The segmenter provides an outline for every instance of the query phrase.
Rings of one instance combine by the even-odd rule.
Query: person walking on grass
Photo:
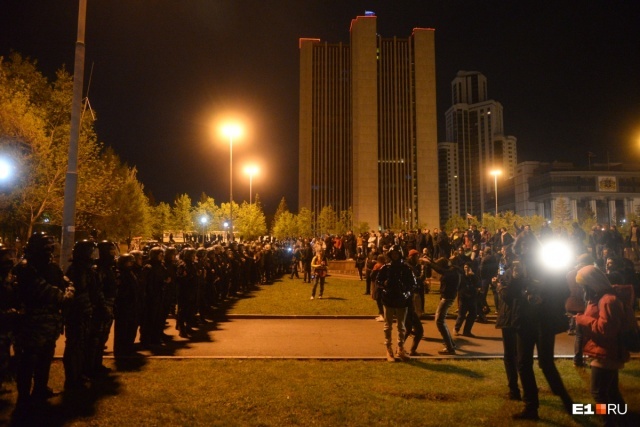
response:
[[[463,267],[464,271],[458,291],[459,309],[459,313],[454,327],[456,336],[460,335],[460,330],[464,324],[462,335],[468,337],[474,337],[471,331],[476,319],[476,314],[477,300],[481,292],[480,281],[478,277],[473,271],[470,262],[466,262]]]
[[[384,311],[384,317],[385,323],[384,330],[387,360],[391,362],[395,361],[392,343],[392,324],[395,316],[398,331],[396,356],[403,360],[407,360],[408,356],[404,348],[406,333],[405,322],[408,310],[408,305],[411,300],[413,291],[417,286],[417,280],[410,266],[404,262],[402,249],[400,245],[393,245],[388,252],[390,262],[381,269],[376,279],[376,285],[381,295]]]
[[[456,297],[458,288],[461,281],[461,272],[456,268],[449,265],[449,261],[445,258],[441,257],[434,262],[430,261],[429,262],[433,269],[442,276],[440,280],[440,300],[436,312],[436,325],[444,341],[445,347],[437,353],[444,355],[456,355],[456,347],[446,323],[446,318],[448,311],[453,304]]]
[[[407,263],[412,269],[417,280],[416,287],[412,291],[412,296],[408,303],[408,311],[406,319],[406,325],[407,335],[413,335],[413,341],[410,350],[410,356],[418,356],[417,349],[424,335],[424,328],[420,319],[423,312],[424,302],[424,288],[423,283],[420,279],[421,273],[419,262],[420,253],[415,249],[410,249]]]
[[[325,278],[327,274],[327,261],[325,257],[325,252],[321,248],[314,257],[311,262],[311,268],[313,269],[315,277],[315,282],[312,291],[311,296],[311,300],[315,299],[316,289],[320,283],[319,298],[322,299],[323,295],[325,282]]]

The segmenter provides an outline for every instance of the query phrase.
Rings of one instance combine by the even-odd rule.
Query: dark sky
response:
[[[172,202],[176,194],[189,193],[195,200],[203,191],[220,202],[228,201],[229,145],[211,130],[215,119],[231,112],[245,118],[249,131],[234,147],[234,200],[248,199],[248,179],[241,170],[246,161],[255,160],[262,164],[262,175],[254,179],[254,190],[259,193],[267,213],[273,212],[283,195],[293,211],[297,210],[299,52],[298,39],[303,36],[348,43],[350,20],[370,9],[378,15],[378,33],[384,37],[408,37],[414,27],[436,28],[437,87],[439,140],[444,140],[444,114],[451,102],[450,83],[458,70],[477,70],[487,75],[489,96],[504,105],[505,132],[518,138],[518,161],[565,159],[584,164],[589,150],[604,161],[608,149],[611,160],[637,161],[640,155],[640,2],[635,0],[550,1],[432,0],[401,1],[312,0],[88,0],[85,84],[93,65],[89,100],[98,117],[98,138],[115,149],[123,160],[139,169],[139,178],[159,201]],[[37,59],[44,74],[51,76],[63,63],[72,71],[76,37],[78,0],[0,0],[0,55],[6,55],[11,49]]]

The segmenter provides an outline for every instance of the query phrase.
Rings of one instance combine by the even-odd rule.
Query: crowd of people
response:
[[[377,321],[383,322],[387,361],[406,360],[416,354],[424,332],[421,317],[425,308],[425,295],[431,291],[431,277],[438,277],[440,284],[435,323],[444,343],[441,355],[456,355],[456,336],[474,337],[473,324],[488,321],[488,293],[491,289],[497,313],[496,327],[501,329],[504,348],[504,362],[510,399],[523,400],[525,407],[515,418],[537,420],[539,401],[533,362],[536,348],[539,364],[551,388],[570,413],[573,403],[554,364],[555,335],[564,331],[576,336],[574,365],[583,366],[587,355],[592,361],[592,393],[597,403],[624,403],[618,387],[618,374],[629,354],[615,339],[625,326],[624,315],[633,310],[639,284],[633,261],[623,256],[624,240],[615,227],[596,227],[588,237],[578,226],[569,233],[553,233],[547,225],[536,236],[528,225],[514,227],[514,236],[505,227],[493,233],[472,224],[466,231],[420,230],[399,233],[387,232],[289,239],[282,241],[267,239],[242,243],[203,239],[203,244],[155,245],[120,255],[116,244],[108,241],[83,240],[74,244],[72,261],[66,273],[53,261],[54,239],[45,233],[31,235],[18,261],[15,251],[0,244],[0,272],[1,276],[0,373],[6,375],[11,345],[17,357],[18,410],[40,404],[54,394],[47,384],[56,341],[64,329],[66,342],[64,354],[65,390],[84,390],[91,380],[109,373],[102,360],[106,342],[113,329],[115,359],[134,356],[136,336],[145,348],[161,347],[169,337],[164,333],[168,318],[173,316],[180,337],[187,339],[212,316],[216,307],[260,284],[270,283],[285,274],[312,284],[311,299],[322,298],[329,259],[352,260],[365,284],[364,294],[372,296],[378,308]],[[561,238],[571,245],[577,260],[571,271],[547,269],[540,264],[538,256],[549,237]],[[640,231],[634,222],[626,242],[637,261]],[[452,334],[445,319],[457,301],[457,316]],[[397,345],[393,348],[392,329],[396,323]],[[405,350],[405,342],[412,335],[412,346]]]
[[[367,271],[375,285],[374,296],[378,301],[389,361],[404,360],[416,353],[417,345],[423,334],[419,313],[431,272],[436,271],[440,277],[440,298],[435,315],[435,322],[445,346],[439,353],[445,355],[456,354],[456,343],[446,323],[447,314],[456,301],[458,314],[454,327],[455,335],[474,337],[472,330],[475,321],[486,322],[488,290],[492,288],[497,311],[496,324],[503,336],[504,360],[509,399],[523,401],[524,407],[513,419],[538,420],[539,393],[533,366],[536,351],[539,365],[553,393],[559,397],[566,411],[572,415],[573,402],[555,365],[554,357],[555,335],[565,332],[575,336],[575,367],[585,367],[585,357],[589,357],[592,376],[590,389],[596,403],[625,405],[619,389],[618,372],[629,358],[629,350],[619,337],[637,326],[634,314],[640,282],[633,262],[639,260],[635,248],[630,257],[624,257],[624,247],[632,241],[638,241],[638,229],[633,222],[626,244],[615,227],[593,229],[590,238],[578,227],[573,227],[572,234],[552,233],[547,226],[536,236],[528,225],[515,226],[515,237],[503,228],[492,235],[473,226],[463,233],[456,230],[431,247],[413,246],[414,238],[408,241],[397,235],[392,246],[383,245],[379,256],[377,244],[370,245],[367,261],[377,260]],[[576,261],[572,266],[542,265],[542,256],[551,237],[563,240]],[[621,419],[619,414],[606,414],[605,425],[618,425]],[[391,331],[395,319],[397,330],[397,347],[394,355]],[[414,334],[414,343],[409,353],[404,348],[405,340],[409,334]]]

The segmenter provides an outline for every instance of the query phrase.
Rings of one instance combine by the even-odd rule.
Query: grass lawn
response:
[[[97,382],[86,392],[73,396],[62,395],[51,399],[51,405],[39,412],[33,411],[19,425],[40,426],[348,426],[504,426],[513,425],[510,416],[522,409],[522,402],[507,401],[504,369],[501,361],[439,360],[415,360],[408,363],[349,361],[225,360],[178,360],[149,359],[140,361],[141,365],[113,373],[109,378]],[[541,402],[540,415],[544,424],[557,426],[600,425],[596,416],[576,416],[572,418],[564,413],[559,399],[551,394],[540,370],[536,367]],[[561,360],[557,363],[568,390],[576,403],[591,403],[588,369],[575,369],[569,361]],[[620,382],[630,410],[640,410],[640,361],[635,360],[621,372]],[[15,391],[0,396],[0,425],[8,423],[16,395]],[[54,388],[62,389],[63,370],[61,361],[55,361],[50,383]],[[630,425],[640,425],[635,418]]]
[[[303,283],[300,279],[290,279],[286,276],[270,285],[261,285],[258,290],[253,291],[249,297],[238,300],[229,311],[230,314],[294,315],[377,315],[377,305],[371,297],[363,294],[365,290],[365,282],[357,279],[332,276],[326,278],[325,290],[323,300],[310,300],[312,284]],[[439,300],[439,284],[436,280],[432,286],[431,293],[426,295],[425,310],[427,314],[434,314]],[[493,313],[493,296],[490,291],[487,299]]]

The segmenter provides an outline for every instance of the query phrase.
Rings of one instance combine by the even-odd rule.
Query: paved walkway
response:
[[[166,345],[153,349],[140,349],[139,354],[151,357],[210,358],[276,358],[313,359],[381,359],[385,358],[383,323],[369,318],[337,318],[333,317],[307,318],[286,317],[270,318],[250,316],[229,316],[218,321],[208,323],[195,331],[191,340],[178,337],[174,320],[170,318],[165,332],[168,336]],[[503,353],[500,331],[496,329],[494,324],[474,324],[473,331],[476,337],[454,337],[458,348],[458,356],[442,356],[437,353],[444,345],[433,320],[423,320],[425,335],[418,348],[419,358],[501,358]],[[572,357],[574,337],[563,333],[556,336],[556,352],[557,357]],[[64,349],[64,337],[60,338],[55,355],[62,356]],[[112,356],[112,340],[107,345],[107,357]],[[454,321],[450,319],[446,321],[452,331]],[[413,338],[409,337],[408,349]],[[393,334],[395,340],[397,333],[394,329]]]

